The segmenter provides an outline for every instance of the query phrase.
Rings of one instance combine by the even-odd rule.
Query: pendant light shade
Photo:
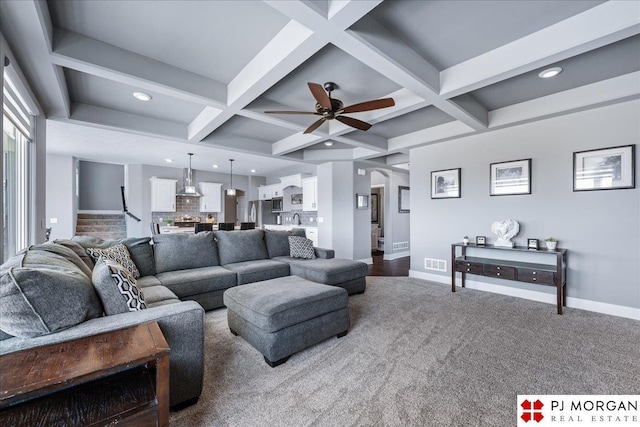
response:
[[[189,157],[189,168],[184,170],[183,179],[183,189],[176,194],[178,196],[182,196],[201,197],[201,194],[197,190],[194,184],[193,179],[193,173],[191,165],[191,158],[193,155],[193,153],[188,153]]]
[[[234,159],[229,159],[230,163],[230,185],[228,189],[226,190],[226,194],[229,196],[235,196],[236,194],[236,190],[233,186],[233,163]]]

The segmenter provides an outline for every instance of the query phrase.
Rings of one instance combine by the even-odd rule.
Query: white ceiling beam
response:
[[[391,165],[389,166],[406,163],[410,162],[410,158],[409,154],[403,153],[397,153],[395,154],[391,154],[387,156],[385,160],[387,165]]]
[[[538,120],[620,102],[640,97],[640,71],[638,71],[554,94],[498,109],[490,112],[491,129],[495,129],[515,125],[534,120]]]
[[[389,79],[428,101],[441,110],[477,130],[485,129],[488,124],[488,111],[476,102],[471,110],[440,96],[439,74],[435,67],[422,58],[415,52],[393,37],[388,31],[372,18],[365,17],[352,29],[339,34],[333,43],[340,48],[355,58],[379,72]]]
[[[305,150],[302,158],[306,161],[321,162],[333,161],[348,160],[353,160],[354,157],[353,154],[354,149],[341,149],[327,149]]]
[[[301,132],[305,130],[307,126],[302,125],[285,120],[275,116],[251,110],[243,109],[238,112],[238,115],[254,120],[269,124],[283,128]]]
[[[440,94],[446,98],[454,97],[539,68],[626,38],[640,32],[640,15],[637,1],[609,1],[510,43],[442,71],[440,75],[441,89]]]
[[[386,138],[377,135],[364,133],[358,136],[362,138],[362,140],[340,136],[330,136],[329,140],[330,139],[353,146],[354,147],[359,147],[364,149],[371,150],[377,153],[386,152],[388,148],[388,143]],[[355,132],[361,132],[360,130]],[[353,128],[350,129],[353,131]]]
[[[262,141],[258,141],[241,137],[215,137],[214,135],[210,135],[201,141],[200,140],[200,145],[205,144],[232,151],[257,155],[271,156],[271,144]]]
[[[186,135],[187,131],[186,126],[164,120],[160,120],[129,113],[104,108],[81,103],[72,103],[70,119],[65,120],[57,117],[58,121],[74,123],[105,129],[121,131],[125,131],[134,134],[165,138],[182,142],[186,142]]]
[[[386,155],[386,152],[382,152],[368,149],[363,147],[355,147],[353,150],[353,160],[363,160],[380,157],[382,154]]]
[[[272,154],[277,156],[288,154],[308,147],[324,141],[328,139],[327,135],[317,132],[306,134],[300,132],[280,140],[272,144]]]
[[[226,107],[226,86],[219,82],[184,70],[84,36],[76,33],[56,28],[53,33],[53,51],[51,55],[54,64],[121,83],[173,97],[197,104],[221,109]]]
[[[187,137],[189,141],[195,141],[201,139],[194,137],[200,134],[204,128],[208,126],[212,122],[220,115],[222,114],[224,110],[206,106],[187,126],[188,131],[187,133]]]
[[[444,139],[458,137],[476,132],[474,129],[459,121],[453,121],[407,134],[389,139],[389,150],[392,151],[400,150],[428,144],[437,141]]]

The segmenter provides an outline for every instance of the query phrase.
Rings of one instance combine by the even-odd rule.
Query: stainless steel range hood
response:
[[[183,174],[183,189],[179,191],[176,195],[181,196],[200,197],[202,196],[197,190],[193,181],[193,172],[191,166],[191,156],[193,156],[193,153],[188,153],[189,157],[189,168],[185,168]]]

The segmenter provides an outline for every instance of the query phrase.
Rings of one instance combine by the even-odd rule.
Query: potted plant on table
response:
[[[554,250],[556,249],[558,240],[555,238],[553,237],[549,237],[545,239],[546,245],[548,250]]]
[[[466,245],[469,243],[469,239],[467,235],[466,234],[463,238],[463,244]]]

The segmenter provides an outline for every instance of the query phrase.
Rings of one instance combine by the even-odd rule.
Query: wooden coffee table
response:
[[[153,322],[70,341],[28,349],[0,356],[0,425],[50,425],[79,426],[112,424],[138,426],[169,426],[169,348],[157,323]]]

